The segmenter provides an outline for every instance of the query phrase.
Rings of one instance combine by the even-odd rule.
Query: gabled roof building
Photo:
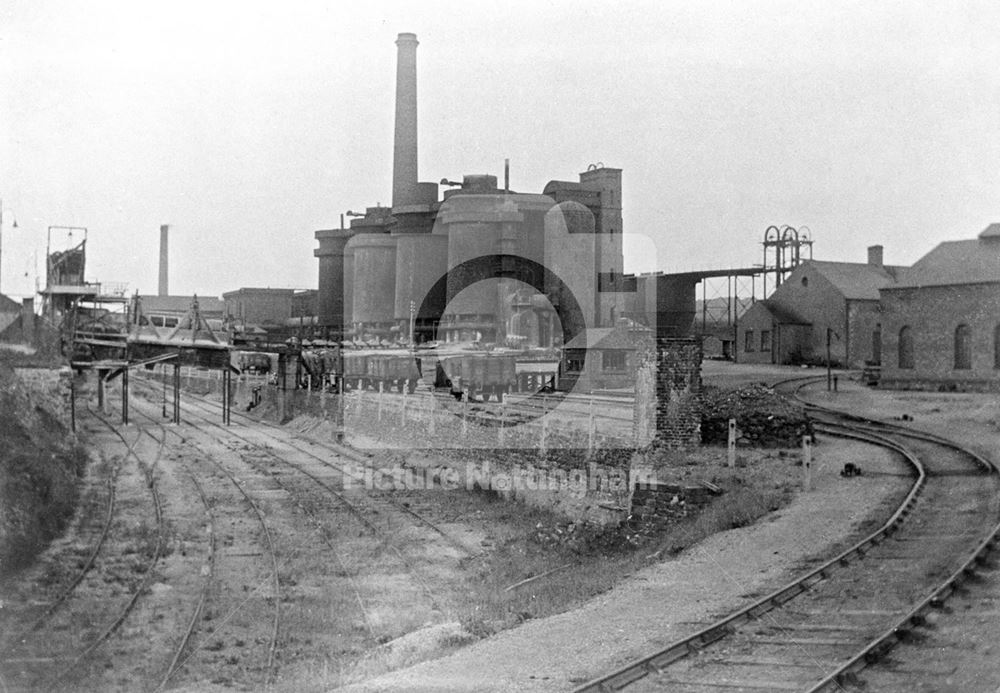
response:
[[[857,368],[880,358],[879,291],[895,283],[903,268],[883,265],[883,246],[873,246],[868,249],[868,263],[855,263],[808,260],[797,266],[767,300],[758,302],[743,315],[738,326],[737,361],[756,363],[826,363],[828,341],[831,363]]]

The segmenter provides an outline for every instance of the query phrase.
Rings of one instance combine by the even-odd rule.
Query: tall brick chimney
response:
[[[416,51],[418,43],[415,33],[399,33],[396,43],[398,47],[397,58],[396,101],[392,201],[392,207],[409,204],[414,200],[418,178],[417,121],[417,96]]]
[[[868,253],[868,264],[877,267],[883,267],[883,245],[874,245],[868,247],[867,251]]]
[[[160,232],[159,270],[158,281],[158,296],[169,296],[168,285],[168,225],[160,225]]]

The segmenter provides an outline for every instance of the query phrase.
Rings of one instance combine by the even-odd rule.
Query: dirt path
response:
[[[793,503],[764,522],[715,535],[677,557],[642,571],[624,583],[574,611],[531,622],[472,645],[452,655],[345,687],[350,691],[564,691],[600,673],[694,631],[712,621],[715,616],[732,610],[785,583],[815,556],[828,555],[886,518],[911,483],[903,463],[881,450],[859,443],[839,442],[818,446],[813,491],[799,494]],[[861,464],[866,476],[848,480],[837,474],[845,462]]]

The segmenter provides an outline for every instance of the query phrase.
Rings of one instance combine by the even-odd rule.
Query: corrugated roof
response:
[[[942,242],[903,273],[899,281],[892,288],[912,288],[926,286],[957,285],[990,282],[1000,282],[1000,247],[993,241],[981,240],[985,237],[981,233],[979,239]]]
[[[853,263],[809,260],[806,264],[810,264],[823,276],[827,279],[848,299],[863,300],[879,300],[879,289],[895,284],[895,278],[903,268],[891,266],[885,266],[881,267],[865,263]]]

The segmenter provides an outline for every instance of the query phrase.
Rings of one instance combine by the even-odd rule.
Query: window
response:
[[[568,356],[567,365],[567,372],[582,372],[584,368],[584,364],[585,358],[581,355]]]
[[[1000,324],[998,324],[994,332],[994,368],[1000,369]]]
[[[957,370],[966,370],[971,369],[971,328],[967,325],[963,324],[956,327],[954,338],[954,368]]]
[[[914,368],[914,348],[912,330],[909,326],[905,326],[899,331],[898,352],[898,367],[901,369],[910,369]]]
[[[626,366],[625,363],[625,353],[621,351],[602,351],[602,362],[604,370],[624,370]]]
[[[744,352],[754,352],[754,337],[753,330],[748,330],[745,333]]]
[[[882,338],[882,331],[881,324],[877,324],[872,334],[872,347],[871,362],[874,364],[881,364]]]
[[[808,277],[804,276],[801,279],[801,285],[804,287],[808,287]]]
[[[760,334],[760,351],[767,352],[771,350],[771,330],[762,330]]]

